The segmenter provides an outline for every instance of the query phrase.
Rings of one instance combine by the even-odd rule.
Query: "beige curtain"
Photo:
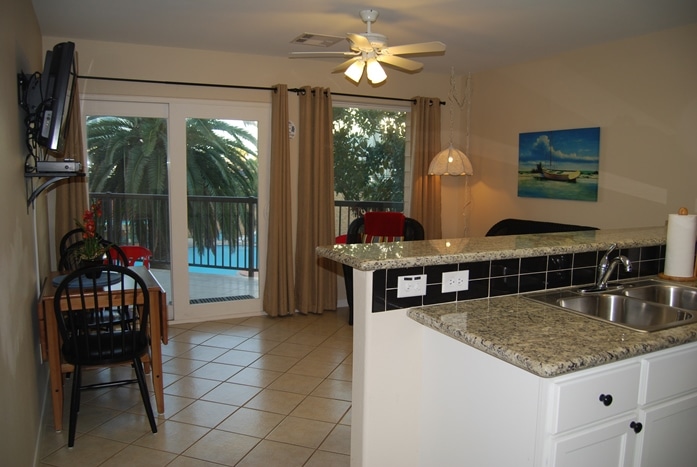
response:
[[[88,189],[86,177],[74,177],[57,182],[55,192],[56,198],[54,239],[57,253],[59,242],[64,234],[77,227],[75,221],[81,220],[84,212],[88,207]],[[83,172],[87,172],[86,156],[83,141],[82,128],[83,124],[78,89],[78,80],[76,77],[72,84],[69,123],[64,146],[64,155],[54,155],[55,157],[73,159],[81,163]],[[77,58],[77,53],[75,59],[76,75],[78,69]]]
[[[266,277],[263,300],[263,310],[272,317],[281,316],[295,313],[293,265],[290,160],[290,145],[288,131],[288,92],[287,85],[278,84],[275,88],[272,98],[272,127],[270,185],[270,197],[268,223],[268,250],[265,273]]]
[[[332,132],[333,120],[332,101],[329,89],[304,87],[300,96],[299,115],[298,225],[297,230],[295,269],[295,296],[297,310],[302,313],[321,313],[325,310],[336,310],[337,292],[337,280],[335,263],[325,258],[319,258],[314,251],[317,246],[334,244],[335,240],[334,213],[333,139]]]
[[[436,98],[417,97],[413,108],[411,125],[413,138],[412,152],[413,164],[413,180],[410,216],[423,224],[426,239],[438,239],[442,238],[441,217],[441,194],[440,177],[428,175],[428,170],[431,160],[441,149],[441,111],[440,100]]]

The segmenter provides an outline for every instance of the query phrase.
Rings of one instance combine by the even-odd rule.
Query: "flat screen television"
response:
[[[28,76],[20,73],[18,77],[19,82],[20,106],[26,111],[27,145],[34,155],[33,148],[36,144],[59,156],[63,154],[65,137],[67,132],[71,107],[73,83],[76,75],[75,58],[75,46],[73,42],[62,42],[54,46],[52,50],[46,52],[43,71]]]
[[[71,95],[75,74],[75,63],[74,59],[75,47],[74,42],[63,42],[54,46],[53,50],[47,52],[43,71],[41,77],[41,91],[44,99],[40,108],[37,135],[36,140],[38,144],[49,150],[62,153],[64,145],[64,141],[68,126],[71,104]]]

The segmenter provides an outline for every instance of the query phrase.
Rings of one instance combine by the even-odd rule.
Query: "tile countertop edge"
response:
[[[469,262],[604,250],[614,243],[620,248],[661,245],[666,241],[666,227],[656,227],[539,234],[517,235],[493,237],[477,237],[435,240],[367,244],[341,244],[316,247],[316,255],[365,271]]]
[[[682,326],[662,331],[646,333],[628,330],[615,325],[599,322],[516,296],[501,297],[442,304],[410,309],[406,312],[408,317],[425,326],[538,376],[548,378],[602,365],[697,341],[697,324]]]

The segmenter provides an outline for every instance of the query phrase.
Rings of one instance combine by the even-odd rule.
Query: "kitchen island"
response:
[[[658,453],[664,436],[675,431],[657,430],[646,421],[669,410],[677,427],[697,417],[697,355],[697,324],[651,333],[641,333],[598,322],[520,297],[521,292],[593,282],[598,257],[614,242],[636,265],[633,275],[616,279],[655,275],[663,267],[665,227],[565,233],[320,247],[317,254],[354,267],[354,360],[351,465],[371,466],[448,465],[577,465],[640,465],[650,465],[646,447]],[[406,274],[426,274],[428,291],[424,297],[398,298],[396,292],[396,277]],[[441,272],[469,269],[471,290],[455,293],[440,294]],[[615,400],[607,406],[598,398],[613,394]],[[593,401],[578,400],[587,390]]]

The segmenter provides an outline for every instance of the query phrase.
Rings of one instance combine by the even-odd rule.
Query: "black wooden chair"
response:
[[[56,289],[54,300],[54,310],[62,342],[61,352],[66,362],[73,365],[73,385],[71,394],[68,447],[74,446],[81,390],[137,382],[152,432],[156,433],[157,429],[141,359],[149,355],[148,323],[150,311],[150,305],[147,287],[143,279],[130,269],[119,266],[106,264],[77,270],[66,276]],[[106,382],[82,386],[82,367],[95,366],[108,366],[130,362],[135,371],[135,379]]]
[[[390,212],[368,212],[362,217],[357,218],[349,225],[346,238],[346,244],[387,242],[394,241],[407,241],[424,240],[425,236],[424,228],[419,222],[400,213]],[[345,285],[349,310],[349,324],[353,325],[353,268],[344,264],[343,268]],[[366,217],[368,218],[367,223],[366,227]]]

